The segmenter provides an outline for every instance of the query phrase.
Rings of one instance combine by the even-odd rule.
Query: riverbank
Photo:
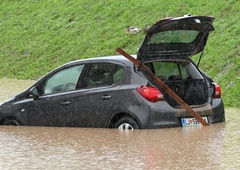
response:
[[[5,77],[17,79],[36,79],[41,77],[54,68],[69,61],[85,58],[119,54],[115,51],[118,46],[131,54],[135,54],[141,43],[145,35],[142,31],[134,35],[129,35],[125,33],[125,29],[128,25],[142,28],[146,25],[151,25],[162,18],[169,17],[178,17],[186,14],[199,15],[207,15],[216,17],[213,23],[215,30],[209,36],[209,40],[204,51],[201,62],[199,67],[213,78],[222,88],[222,95],[226,106],[231,107],[236,107],[240,106],[240,62],[239,58],[240,54],[240,46],[239,31],[240,20],[239,19],[239,12],[240,0],[227,1],[221,0],[199,0],[196,4],[196,0],[170,1],[163,1],[160,3],[157,1],[134,0],[124,1],[111,0],[98,2],[92,1],[70,1],[66,0],[58,1],[51,1],[45,0],[37,1],[31,0],[27,1],[7,0],[2,0],[0,8],[0,15],[1,21],[0,28],[1,32],[0,51],[0,78]],[[198,61],[199,56],[193,59]]]

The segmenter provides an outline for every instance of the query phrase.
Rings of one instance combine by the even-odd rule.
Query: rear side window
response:
[[[124,67],[120,65],[112,63],[92,63],[90,66],[89,70],[85,78],[84,83],[85,84],[84,88],[92,88],[96,87],[109,86],[115,83],[121,79],[123,75],[124,71]]]

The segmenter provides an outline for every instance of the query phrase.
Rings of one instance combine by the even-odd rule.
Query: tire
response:
[[[114,128],[116,128],[120,130],[130,130],[139,129],[139,126],[133,118],[129,117],[124,117],[120,118],[114,125]]]
[[[6,118],[2,121],[2,125],[7,125],[16,126],[20,126],[20,124],[16,119],[12,118]]]

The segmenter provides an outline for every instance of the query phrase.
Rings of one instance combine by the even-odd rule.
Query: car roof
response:
[[[110,56],[105,56],[90,58],[81,59],[69,62],[63,65],[69,65],[85,62],[94,62],[109,61],[116,61],[125,63],[129,63],[130,61],[125,57],[121,55],[114,55]],[[132,55],[132,57],[136,58],[136,55]]]

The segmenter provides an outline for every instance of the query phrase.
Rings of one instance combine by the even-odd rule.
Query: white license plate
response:
[[[181,122],[183,127],[196,126],[203,125],[199,122],[194,118],[181,118]],[[208,123],[207,117],[202,117],[207,123]]]

